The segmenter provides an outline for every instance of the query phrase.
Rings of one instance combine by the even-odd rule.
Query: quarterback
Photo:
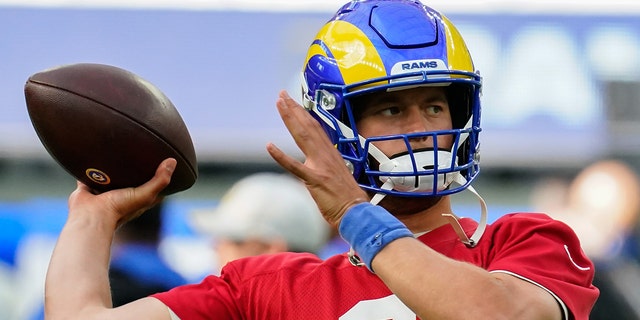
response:
[[[277,163],[304,182],[326,221],[337,227],[352,249],[323,261],[309,253],[282,253],[239,259],[226,264],[219,276],[209,276],[200,283],[178,287],[111,309],[107,268],[111,241],[116,227],[160,200],[159,192],[168,184],[176,162],[170,158],[160,164],[153,179],[137,188],[115,190],[97,195],[80,182],[69,200],[69,215],[54,252],[46,280],[46,312],[48,319],[371,319],[413,320],[418,319],[587,319],[599,292],[592,284],[594,270],[592,262],[586,257],[574,232],[568,226],[544,214],[509,213],[488,225],[485,202],[471,185],[479,173],[481,93],[482,80],[460,33],[444,15],[415,0],[355,0],[344,5],[320,30],[311,42],[301,74],[302,106],[283,91],[276,102],[280,116],[306,159],[302,162],[286,154],[271,143],[266,149]],[[469,191],[478,198],[480,218],[477,222],[452,211],[451,194]]]

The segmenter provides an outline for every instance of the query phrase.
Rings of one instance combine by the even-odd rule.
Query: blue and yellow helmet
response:
[[[309,48],[302,74],[303,104],[321,124],[347,163],[362,188],[377,193],[401,196],[435,196],[455,193],[466,189],[479,172],[479,149],[481,77],[475,68],[465,42],[456,28],[445,16],[417,1],[403,0],[357,0],[346,4],[320,30]],[[351,102],[355,97],[374,92],[413,88],[419,86],[445,86],[451,110],[453,130],[424,132],[382,137],[361,137],[356,127]],[[412,150],[407,140],[418,136],[434,138],[439,135],[452,135],[455,141],[452,150],[431,150],[427,152]],[[402,138],[410,150],[403,161],[388,158],[373,146],[372,141]]]

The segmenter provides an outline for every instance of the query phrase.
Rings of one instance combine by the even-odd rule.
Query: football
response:
[[[78,63],[51,68],[31,75],[26,82],[24,90],[29,117],[38,137],[47,151],[55,161],[73,176],[98,192],[103,192],[114,189],[139,186],[151,178],[162,160],[171,157],[178,161],[169,186],[162,193],[166,195],[189,189],[195,182],[198,175],[196,154],[190,134],[181,116],[171,101],[157,87],[130,71],[110,65],[90,63]]]

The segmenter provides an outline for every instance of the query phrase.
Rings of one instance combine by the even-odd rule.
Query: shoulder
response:
[[[511,213],[503,216],[487,227],[486,236],[494,249],[499,248],[516,248],[521,252],[526,252],[529,254],[537,254],[541,252],[547,252],[554,250],[562,254],[569,248],[575,251],[579,251],[583,257],[580,241],[575,232],[568,225],[545,214],[539,213]]]
[[[593,263],[584,253],[581,247],[580,242],[574,231],[567,225],[544,214],[536,213],[512,213],[499,218],[487,228],[486,239],[481,240],[480,244],[490,252],[487,270],[493,272],[500,272],[507,273],[540,286],[549,292],[578,319],[589,317],[583,313],[591,308],[598,294],[597,290],[592,284],[594,273]],[[483,246],[482,241],[487,241]]]
[[[233,261],[227,264],[222,270],[222,276],[231,273],[246,279],[275,273],[288,274],[314,273],[316,269],[329,269],[342,268],[347,260],[340,255],[323,260],[316,255],[311,253],[302,253],[286,252],[284,253],[268,254],[244,258]]]
[[[587,269],[592,269],[592,263],[582,251],[580,241],[576,234],[568,225],[545,214],[537,213],[512,213],[503,216],[487,227],[485,246],[489,246],[495,254],[493,262],[515,260],[525,263],[533,257],[539,262],[546,261],[565,262],[564,267],[572,269],[583,269],[577,266],[583,266]]]
[[[299,266],[302,265],[306,266],[311,265],[321,264],[323,261],[313,254],[309,253],[283,252],[284,253],[266,254],[238,259],[230,262],[224,267],[232,266],[237,269],[260,269],[255,272],[271,272],[285,268],[285,269],[295,265]]]
[[[503,215],[494,221],[494,225],[499,224],[522,223],[541,224],[547,223],[560,222],[552,218],[548,215],[544,213],[530,212],[515,212]]]
[[[504,233],[517,231],[524,232],[532,232],[534,231],[554,234],[558,234],[558,236],[567,236],[577,238],[571,228],[565,223],[555,219],[544,213],[533,213],[521,212],[519,213],[511,213],[503,215],[490,225],[489,228],[492,232]]]

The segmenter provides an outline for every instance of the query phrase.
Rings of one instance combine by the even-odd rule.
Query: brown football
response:
[[[109,65],[90,63],[78,63],[51,68],[34,74],[28,78],[24,90],[29,117],[40,140],[50,155],[73,176],[95,190],[101,192],[119,188],[139,186],[151,178],[160,162],[169,157],[177,159],[177,166],[170,184],[162,193],[171,194],[188,189],[195,183],[198,174],[196,154],[189,132],[181,116],[171,101],[154,85],[129,71]]]

